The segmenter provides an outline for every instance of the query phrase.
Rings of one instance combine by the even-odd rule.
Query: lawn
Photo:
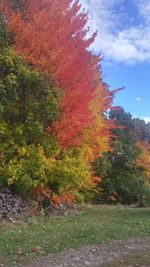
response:
[[[39,256],[69,248],[80,247],[87,244],[96,245],[101,244],[110,240],[128,239],[138,237],[150,236],[150,209],[130,208],[126,208],[119,206],[112,207],[104,206],[86,206],[79,209],[78,212],[67,216],[56,216],[52,215],[48,217],[33,218],[7,227],[1,226],[0,243],[0,261],[3,266],[12,266],[17,263],[17,266],[22,266],[21,263],[35,257],[39,257]]]

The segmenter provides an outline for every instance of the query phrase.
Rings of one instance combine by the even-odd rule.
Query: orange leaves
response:
[[[75,202],[75,198],[72,194],[68,193],[66,193],[62,194],[62,195],[58,197],[59,196],[53,196],[52,201],[57,204],[70,205],[74,204]]]
[[[32,192],[35,198],[38,203],[43,203],[41,202],[45,199],[48,199],[49,201],[49,205],[48,209],[50,207],[54,209],[58,209],[61,205],[68,206],[68,207],[73,205],[75,202],[75,198],[73,194],[71,193],[65,193],[58,196],[59,195],[54,194],[54,192],[47,187],[42,187],[39,183],[32,191]]]
[[[16,52],[22,55],[25,61],[41,71],[48,72],[56,84],[63,89],[64,93],[61,105],[61,116],[59,121],[53,125],[53,130],[63,148],[72,145],[80,144],[83,139],[83,130],[92,126],[96,127],[95,123],[99,119],[95,120],[95,115],[90,108],[91,102],[95,100],[95,94],[99,90],[99,103],[97,107],[97,112],[101,113],[107,110],[111,105],[112,98],[109,94],[109,91],[100,79],[101,74],[99,70],[99,62],[100,58],[92,55],[87,49],[95,39],[96,33],[90,38],[86,38],[87,31],[85,27],[88,18],[86,13],[82,12],[78,1],[68,0],[41,0],[35,0],[29,1],[22,0],[25,10],[19,13],[6,7],[5,13],[9,30],[13,33]],[[102,136],[108,134],[104,122],[95,133]],[[93,138],[93,133],[90,137]]]
[[[42,202],[44,198],[46,198],[51,199],[52,197],[53,192],[48,188],[44,188],[42,185],[38,184],[37,186],[33,188],[32,193],[34,196],[36,200],[36,201],[41,202]]]

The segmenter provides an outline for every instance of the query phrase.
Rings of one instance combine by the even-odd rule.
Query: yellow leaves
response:
[[[8,69],[12,69],[14,66],[14,64],[12,60],[12,55],[14,55],[13,50],[9,49],[6,49],[7,56],[6,54],[6,56],[4,55],[0,55],[0,66],[5,65]]]
[[[91,101],[90,106],[91,107],[89,107],[92,113],[93,118],[93,124],[89,127],[84,130],[83,135],[83,141],[81,146],[82,148],[83,159],[84,158],[86,162],[89,162],[93,160],[96,156],[100,156],[103,152],[107,152],[109,149],[109,140],[110,136],[109,132],[109,128],[107,124],[107,121],[100,112],[100,101],[97,97],[95,100]]]
[[[17,82],[16,77],[13,73],[9,73],[11,74],[7,75],[6,84],[8,86],[16,86]]]
[[[139,159],[138,158],[137,163],[140,167],[141,165],[145,170],[145,172],[148,178],[150,184],[150,145],[146,142],[138,142],[138,145],[141,150],[141,153]]]
[[[27,147],[19,147],[18,150],[18,154],[19,152],[20,156],[23,156],[28,155]]]

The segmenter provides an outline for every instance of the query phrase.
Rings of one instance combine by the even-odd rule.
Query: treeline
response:
[[[112,104],[115,91],[110,92],[108,86],[103,82],[100,67],[100,56],[93,55],[88,49],[96,37],[96,33],[88,39],[86,25],[88,18],[86,13],[82,11],[79,1],[67,0],[62,1],[44,0],[1,0],[0,5],[0,186],[10,188],[16,192],[22,192],[38,199],[46,197],[55,202],[62,200],[69,201],[75,200],[100,202],[115,201],[130,204],[138,201],[142,205],[148,200],[149,192],[149,159],[150,125],[138,119],[134,119],[122,109],[113,109]]]
[[[150,123],[145,124],[145,121],[137,118],[133,118],[131,114],[124,111],[124,109],[120,107],[117,111],[110,111],[109,118],[115,120],[116,124],[123,127],[113,130],[114,138],[112,138],[111,147],[111,151],[107,153],[106,152],[102,158],[97,158],[94,163],[94,168],[96,175],[100,176],[102,179],[99,184],[98,197],[97,202],[120,202],[124,204],[128,204],[137,203],[141,206],[147,205],[150,201],[150,192],[149,188],[150,182]]]

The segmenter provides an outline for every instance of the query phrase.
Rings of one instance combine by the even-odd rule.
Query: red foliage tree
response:
[[[22,55],[25,61],[41,71],[48,71],[55,83],[62,89],[64,93],[61,104],[61,115],[59,121],[53,125],[53,130],[57,135],[60,144],[64,147],[71,145],[75,145],[80,143],[82,139],[82,134],[83,130],[91,126],[95,120],[95,115],[90,108],[90,105],[95,99],[99,95],[100,110],[97,110],[97,113],[106,111],[111,104],[112,98],[107,86],[102,82],[99,67],[100,56],[94,56],[88,49],[95,38],[96,34],[95,32],[90,39],[86,38],[88,30],[85,26],[88,18],[86,13],[81,11],[81,6],[78,1],[70,0],[22,0],[24,7],[23,11],[18,11],[9,7],[7,0],[3,6],[3,10],[5,14],[8,28],[13,33],[14,39],[15,49],[18,54]],[[101,125],[101,131],[96,131],[97,134],[108,134],[108,123]],[[99,89],[99,94],[96,93]],[[46,130],[51,131],[51,129]]]

